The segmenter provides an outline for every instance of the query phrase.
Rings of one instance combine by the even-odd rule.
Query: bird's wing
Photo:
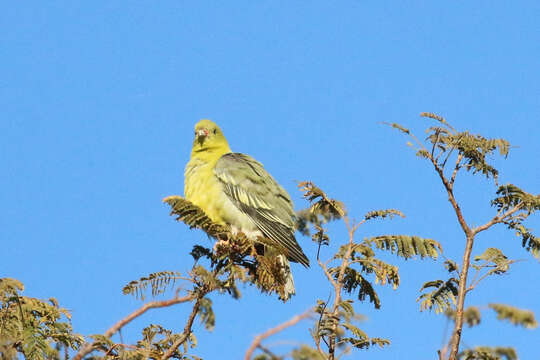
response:
[[[229,153],[224,155],[218,160],[214,169],[214,174],[222,184],[225,193],[238,209],[251,218],[262,233],[267,237],[286,249],[288,258],[292,261],[298,262],[309,267],[309,261],[297,242],[294,235],[294,214],[292,202],[288,194],[259,163],[248,155],[237,153]]]

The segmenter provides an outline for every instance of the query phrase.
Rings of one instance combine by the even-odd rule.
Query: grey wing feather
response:
[[[309,267],[309,261],[294,237],[295,219],[292,202],[288,194],[273,178],[264,168],[261,164],[249,156],[241,153],[229,153],[221,157],[216,164],[214,172],[222,184],[225,193],[237,208],[251,219],[264,236],[274,241],[287,251],[287,257],[292,261],[298,262]]]

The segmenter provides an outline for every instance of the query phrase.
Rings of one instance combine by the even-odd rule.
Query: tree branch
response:
[[[463,216],[460,208],[454,196],[453,191],[453,187],[456,175],[460,168],[460,164],[463,157],[463,154],[458,154],[455,167],[451,176],[451,180],[449,182],[444,173],[444,167],[439,166],[436,160],[433,156],[417,138],[411,133],[407,135],[409,135],[419,146],[422,149],[426,152],[428,158],[432,163],[440,178],[447,191],[449,197],[448,199],[453,207],[456,214],[459,222],[465,234],[469,235],[471,231],[465,220]]]
[[[475,285],[473,286],[475,283],[479,275],[480,275],[481,269],[482,268],[488,265],[488,261],[484,261],[484,263],[479,267],[481,268],[477,268],[472,278],[469,286],[466,291],[468,292],[474,289]]]
[[[437,145],[439,141],[440,137],[440,130],[439,130],[436,132],[437,136],[435,140],[432,145],[431,156],[432,157],[434,157],[434,152]]]
[[[465,251],[463,255],[461,277],[460,275],[458,290],[458,300],[456,308],[456,315],[455,324],[450,343],[450,351],[449,360],[456,360],[457,358],[463,325],[464,302],[467,291],[467,277],[470,264],[470,259],[474,242],[474,235],[467,235]]]
[[[326,264],[322,263],[318,258],[318,263],[319,265],[323,270],[326,276],[333,286],[336,290],[338,286],[336,282],[331,275],[328,270]]]
[[[428,155],[446,190],[448,195],[448,199],[453,208],[459,223],[466,236],[466,245],[462,261],[458,287],[458,299],[456,309],[456,317],[455,324],[450,343],[450,351],[449,360],[456,360],[457,358],[463,325],[463,315],[465,298],[467,291],[467,278],[470,265],[470,261],[474,240],[475,233],[473,233],[464,218],[460,207],[456,200],[453,191],[453,187],[456,175],[460,168],[460,164],[462,159],[462,155],[458,154],[455,166],[449,182],[444,173],[444,169],[439,166],[437,162],[432,156]]]
[[[449,184],[451,189],[453,189],[453,187],[457,173],[461,167],[461,162],[463,158],[463,156],[460,152],[457,157],[454,169],[452,173],[451,178]]]
[[[450,183],[444,174],[443,170],[431,156],[430,159],[441,180],[447,191],[449,201],[454,209],[459,222],[465,234],[468,236],[472,235],[470,228],[466,222],[463,216],[461,209],[458,204],[453,193],[453,183]],[[454,170],[455,173],[457,173],[457,169],[459,169],[459,164],[460,163],[456,162],[456,167]],[[451,178],[455,179],[455,174],[453,173]],[[458,154],[458,160],[461,161],[461,160]]]
[[[311,308],[301,314],[295,316],[289,320],[275,327],[270,329],[263,333],[259,335],[257,335],[246,352],[244,360],[250,360],[256,348],[260,346],[261,342],[265,339],[282,331],[287,328],[292,326],[296,324],[300,321],[311,315],[313,311]]]
[[[495,273],[495,269],[496,270],[498,266],[496,265],[489,265],[489,261],[487,261],[480,267],[484,268],[491,268],[493,269],[489,270],[479,278],[477,279],[478,275],[480,272],[480,270],[478,270],[470,284],[468,288],[467,287],[467,292],[471,291],[482,281],[489,276]],[[509,260],[507,263],[508,266],[515,263],[524,260]]]
[[[335,296],[332,314],[333,314],[334,318],[338,319],[339,311],[339,305],[341,301],[341,294],[343,286],[343,280],[346,268],[349,264],[349,260],[353,249],[354,239],[354,234],[358,227],[358,224],[351,226],[350,222],[348,217],[344,217],[344,221],[348,230],[349,236],[349,242],[346,254],[344,255],[343,259],[338,276],[337,280],[332,282],[334,285],[335,292]],[[335,358],[336,336],[338,321],[336,321],[333,332],[330,336],[329,341],[329,359],[332,360]]]
[[[180,298],[176,297],[172,299],[168,300],[160,301],[155,301],[145,304],[124,318],[119,321],[110,328],[104,333],[104,336],[109,338],[113,335],[123,327],[136,318],[140,316],[150,309],[157,308],[167,307],[186,302],[190,301],[194,299],[194,295],[188,295]],[[73,360],[81,360],[85,356],[94,350],[94,342],[85,345],[73,358]]]
[[[478,280],[474,281],[473,280],[469,286],[466,291],[468,292],[473,290],[479,283],[487,277],[491,275],[493,273],[488,272],[482,275]]]
[[[174,353],[188,338],[191,333],[191,328],[193,324],[195,317],[199,310],[201,299],[207,294],[204,292],[200,292],[196,299],[197,299],[193,306],[192,311],[185,326],[182,334],[180,338],[176,340],[163,356],[161,359],[165,360],[171,357]]]
[[[501,215],[498,214],[494,217],[488,222],[483,225],[477,227],[472,230],[473,233],[476,234],[489,228],[493,225],[501,222],[507,217],[508,217],[512,215],[523,207],[523,203],[519,203],[521,204],[518,204]]]

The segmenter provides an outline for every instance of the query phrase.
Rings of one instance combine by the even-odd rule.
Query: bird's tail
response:
[[[278,255],[277,257],[278,261],[281,266],[282,270],[282,274],[285,281],[284,287],[284,291],[283,295],[280,295],[280,299],[284,301],[284,302],[288,300],[292,295],[295,295],[295,289],[293,277],[290,268],[290,264],[288,259],[283,255]]]

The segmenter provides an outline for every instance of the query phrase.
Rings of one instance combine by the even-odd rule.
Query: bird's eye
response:
[[[217,129],[214,129],[213,132],[215,135],[217,133]]]

